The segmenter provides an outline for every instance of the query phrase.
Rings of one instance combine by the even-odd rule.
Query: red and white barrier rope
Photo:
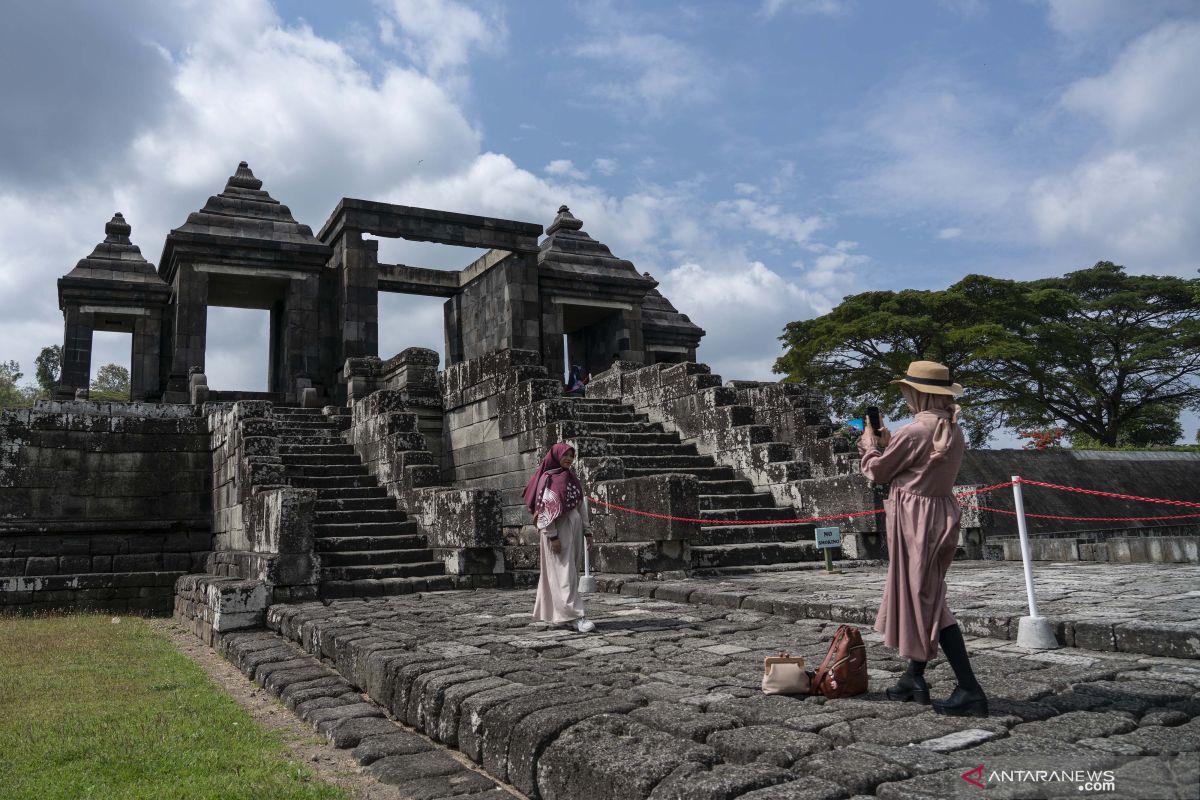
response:
[[[590,496],[589,501],[603,507],[636,515],[669,521],[697,523],[707,526],[731,525],[736,526],[749,526],[803,524],[868,516],[884,513],[885,509],[875,509],[849,513],[800,518],[759,520],[726,520],[686,517],[653,513],[609,503]],[[1019,481],[1023,485],[1037,486],[1054,490],[1132,501],[1154,503],[1200,509],[1200,503],[1187,501],[1148,497],[1074,487],[1020,478],[984,487],[954,492],[957,499],[979,495],[1010,486]],[[1052,515],[1047,514],[1025,513],[1027,517],[1046,519],[1076,521],[1144,521],[1200,518],[1200,512],[1191,514],[1115,517]],[[970,503],[970,507],[984,511],[1016,516],[1017,512]]]

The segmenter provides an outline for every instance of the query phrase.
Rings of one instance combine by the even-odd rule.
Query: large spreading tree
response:
[[[1092,441],[1108,446],[1170,444],[1180,435],[1178,417],[1183,408],[1200,408],[1200,280],[1126,274],[1121,266],[1105,262],[1058,278],[1022,282],[972,275],[943,291],[878,291],[849,296],[828,315],[789,324],[781,338],[787,350],[775,367],[790,380],[807,383],[826,393],[838,414],[860,413],[862,406],[878,403],[890,417],[903,414],[902,398],[888,381],[901,374],[911,360],[927,359],[946,363],[956,380],[968,387],[964,423],[973,444],[979,446],[998,428],[1065,427],[1075,442]]]

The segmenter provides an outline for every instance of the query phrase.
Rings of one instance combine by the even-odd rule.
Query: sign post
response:
[[[841,546],[840,528],[836,527],[820,527],[815,529],[816,547],[824,550],[824,556],[827,573],[833,574],[832,548]]]

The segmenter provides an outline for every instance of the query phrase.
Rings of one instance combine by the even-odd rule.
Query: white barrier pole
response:
[[[1057,649],[1059,645],[1055,636],[1049,620],[1038,614],[1032,570],[1032,563],[1020,476],[1012,476],[1014,499],[1014,509],[1016,514],[1026,590],[1030,615],[1019,619],[1017,645],[1030,649]]]
[[[1022,490],[1019,476],[1013,476],[1014,507],[1016,514],[1025,581],[1030,617],[1037,618],[1038,614],[1032,571],[1030,549],[1023,500]]]

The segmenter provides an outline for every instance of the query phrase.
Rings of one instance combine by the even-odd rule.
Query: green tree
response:
[[[872,292],[849,297],[831,313],[817,319],[790,323],[781,338],[788,349],[775,367],[793,381],[811,383],[831,397],[835,411],[849,412],[874,399],[893,416],[901,411],[900,395],[886,382],[903,371],[910,360],[929,359],[948,364],[955,379],[970,388],[963,405],[971,410],[964,422],[973,444],[980,445],[997,426],[1042,430],[1062,423],[1072,436],[1085,435],[1108,447],[1122,440],[1156,442],[1173,432],[1181,408],[1200,408],[1200,280],[1126,274],[1121,266],[1103,262],[1059,278],[1027,282],[1007,281],[974,274],[943,291]]]
[[[0,407],[17,407],[25,405],[25,399],[18,384],[23,376],[18,362],[14,360],[0,363]]]
[[[105,364],[98,369],[89,389],[89,398],[93,400],[116,401],[128,400],[130,395],[130,380],[129,371],[122,366],[115,364]]]
[[[42,398],[47,399],[51,397],[56,383],[61,373],[62,353],[62,347],[56,344],[42,348],[35,360],[35,377]]]

